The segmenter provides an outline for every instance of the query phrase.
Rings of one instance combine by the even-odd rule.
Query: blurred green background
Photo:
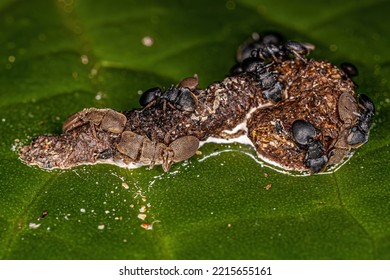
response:
[[[389,109],[390,43],[389,1],[292,1],[284,0],[250,1],[90,1],[63,0],[22,1],[2,0],[0,7],[0,259],[390,259]],[[303,177],[292,177],[261,166],[250,157],[255,154],[248,146],[208,144],[201,149],[202,153],[186,162],[177,164],[166,174],[161,167],[128,170],[106,165],[84,166],[70,170],[48,172],[22,164],[18,159],[17,148],[39,134],[60,134],[62,122],[70,115],[87,107],[110,108],[122,110],[138,107],[139,91],[156,86],[166,87],[196,73],[200,76],[200,86],[204,87],[214,81],[223,79],[234,62],[235,49],[254,32],[276,31],[293,40],[300,40],[316,44],[316,49],[311,56],[338,64],[344,61],[353,62],[361,73],[355,80],[359,85],[358,92],[364,92],[374,100],[377,112],[369,143],[363,146],[346,165],[334,174]],[[45,209],[48,216],[39,219]]]

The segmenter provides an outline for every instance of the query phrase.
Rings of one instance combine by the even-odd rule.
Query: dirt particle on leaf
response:
[[[41,225],[42,224],[33,223],[29,223],[29,228],[32,229],[36,229],[40,227]]]
[[[129,189],[129,185],[125,182],[124,182],[121,184],[124,189]]]
[[[151,224],[146,223],[142,223],[141,226],[143,228],[146,230],[152,230],[153,229],[153,225]]]
[[[102,99],[103,93],[99,91],[99,92],[96,93],[95,98],[97,100],[101,100]]]
[[[147,211],[147,207],[143,205],[142,205],[139,210],[140,213],[145,213]]]
[[[86,55],[81,55],[81,60],[82,64],[86,65],[87,63],[88,65],[89,59],[87,55]]]
[[[149,47],[153,46],[154,42],[154,38],[150,36],[146,36],[142,38],[142,44],[147,47]]]
[[[146,214],[138,214],[138,216],[137,217],[142,220],[145,220],[147,216]]]
[[[40,216],[38,217],[38,221],[40,221],[47,216],[48,213],[47,210],[44,210]]]

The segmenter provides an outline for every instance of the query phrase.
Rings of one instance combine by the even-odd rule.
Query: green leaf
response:
[[[0,153],[0,259],[390,259],[390,217],[389,148],[390,66],[389,1],[260,1],[249,0],[241,1],[124,1],[0,1]],[[83,166],[67,170],[49,172],[20,163],[16,150],[20,145],[29,143],[33,137],[42,134],[59,134],[64,120],[73,113],[87,107],[129,109],[138,107],[138,91],[157,86],[167,86],[195,73],[199,74],[201,88],[223,78],[233,64],[235,48],[255,31],[261,32],[274,29],[288,38],[314,43],[316,47],[313,57],[338,63],[349,60],[358,66],[360,74],[355,80],[359,85],[358,91],[367,93],[376,104],[377,112],[369,143],[360,148],[350,161],[333,174],[302,177],[289,176],[260,165],[251,157],[255,152],[246,146],[209,144],[201,148],[202,154],[176,165],[166,174],[160,167],[129,170],[107,165]],[[142,44],[143,38],[153,38],[152,47]],[[48,216],[38,220],[45,209]]]

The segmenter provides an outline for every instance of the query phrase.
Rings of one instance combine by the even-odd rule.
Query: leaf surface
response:
[[[241,1],[146,1],[120,1],[107,3],[103,1],[0,1],[0,146],[0,259],[390,259],[390,247],[389,117],[390,36],[388,32],[390,3],[386,1],[313,1]],[[303,177],[289,176],[260,165],[253,158],[254,152],[246,146],[209,144],[201,148],[202,153],[186,162],[177,164],[166,174],[160,167],[129,170],[107,165],[83,166],[67,170],[49,172],[21,164],[16,151],[19,145],[30,143],[32,137],[42,134],[59,134],[64,120],[70,115],[87,107],[112,108],[120,111],[138,107],[138,92],[156,86],[167,87],[197,72],[201,88],[223,78],[233,64],[236,47],[254,32],[262,32],[275,29],[289,39],[307,41],[317,45],[313,57],[339,63],[350,60],[358,67],[360,74],[355,80],[359,86],[358,91],[367,93],[374,101],[377,111],[369,143],[360,148],[350,161],[334,174]],[[145,46],[142,41],[153,39],[153,46]],[[42,219],[38,219],[46,209],[48,215]]]

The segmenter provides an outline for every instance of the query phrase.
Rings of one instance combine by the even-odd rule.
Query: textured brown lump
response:
[[[304,163],[305,152],[295,143],[291,133],[291,127],[293,122],[300,119],[310,122],[318,131],[317,137],[322,143],[327,155],[334,142],[339,136],[343,124],[340,119],[337,110],[338,98],[344,92],[348,92],[355,97],[355,87],[353,83],[350,79],[344,79],[345,74],[330,63],[322,61],[316,61],[311,59],[306,63],[299,60],[292,60],[286,61],[276,67],[285,86],[285,95],[287,99],[282,101],[276,106],[266,108],[255,112],[251,117],[248,123],[249,133],[249,137],[253,141],[258,153],[264,157],[280,165],[289,169],[300,170],[308,170]],[[275,125],[277,124],[283,128],[279,133],[276,132]]]

